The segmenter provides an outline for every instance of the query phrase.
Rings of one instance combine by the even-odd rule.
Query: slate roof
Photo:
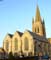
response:
[[[8,34],[12,39],[13,35],[11,34]]]
[[[21,36],[24,34],[21,32],[17,31],[15,32],[19,32],[17,33]]]
[[[47,38],[46,38],[43,36],[41,36],[28,30],[27,30],[33,37],[33,39],[45,42],[48,42]]]

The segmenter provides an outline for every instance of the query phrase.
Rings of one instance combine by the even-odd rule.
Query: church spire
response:
[[[46,38],[46,36],[45,25],[44,18],[43,20],[43,33]]]
[[[32,24],[32,31],[41,36],[42,36],[46,37],[45,26],[44,20],[42,21],[39,9],[38,4],[36,10],[35,22],[33,18],[32,21],[33,19]]]
[[[32,23],[34,23],[34,18],[32,18]]]
[[[39,8],[37,4],[36,12],[35,21],[41,21],[41,18]]]

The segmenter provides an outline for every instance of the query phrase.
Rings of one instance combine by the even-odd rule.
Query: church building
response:
[[[11,51],[13,55],[14,56],[40,56],[49,55],[50,48],[49,50],[50,46],[49,48],[50,44],[49,42],[51,39],[48,40],[48,38],[46,36],[45,24],[44,19],[42,20],[39,9],[38,5],[36,8],[36,11],[35,20],[33,16],[32,21],[32,31],[26,30],[25,29],[24,33],[20,32],[21,31],[16,31],[13,35],[9,33],[6,35],[3,41],[3,48],[4,50],[8,55]],[[50,53],[50,55],[51,55],[51,54]]]

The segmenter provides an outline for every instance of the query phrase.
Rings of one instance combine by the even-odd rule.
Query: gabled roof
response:
[[[27,31],[32,35],[33,39],[41,41],[48,42],[48,40],[44,37],[32,32],[28,30]]]
[[[8,34],[12,39],[13,35],[8,33]]]
[[[15,31],[18,32],[18,33],[21,37],[23,34],[23,33],[19,31]]]

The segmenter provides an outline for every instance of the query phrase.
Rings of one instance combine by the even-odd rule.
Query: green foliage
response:
[[[9,60],[14,60],[15,59],[11,51],[9,54]]]

